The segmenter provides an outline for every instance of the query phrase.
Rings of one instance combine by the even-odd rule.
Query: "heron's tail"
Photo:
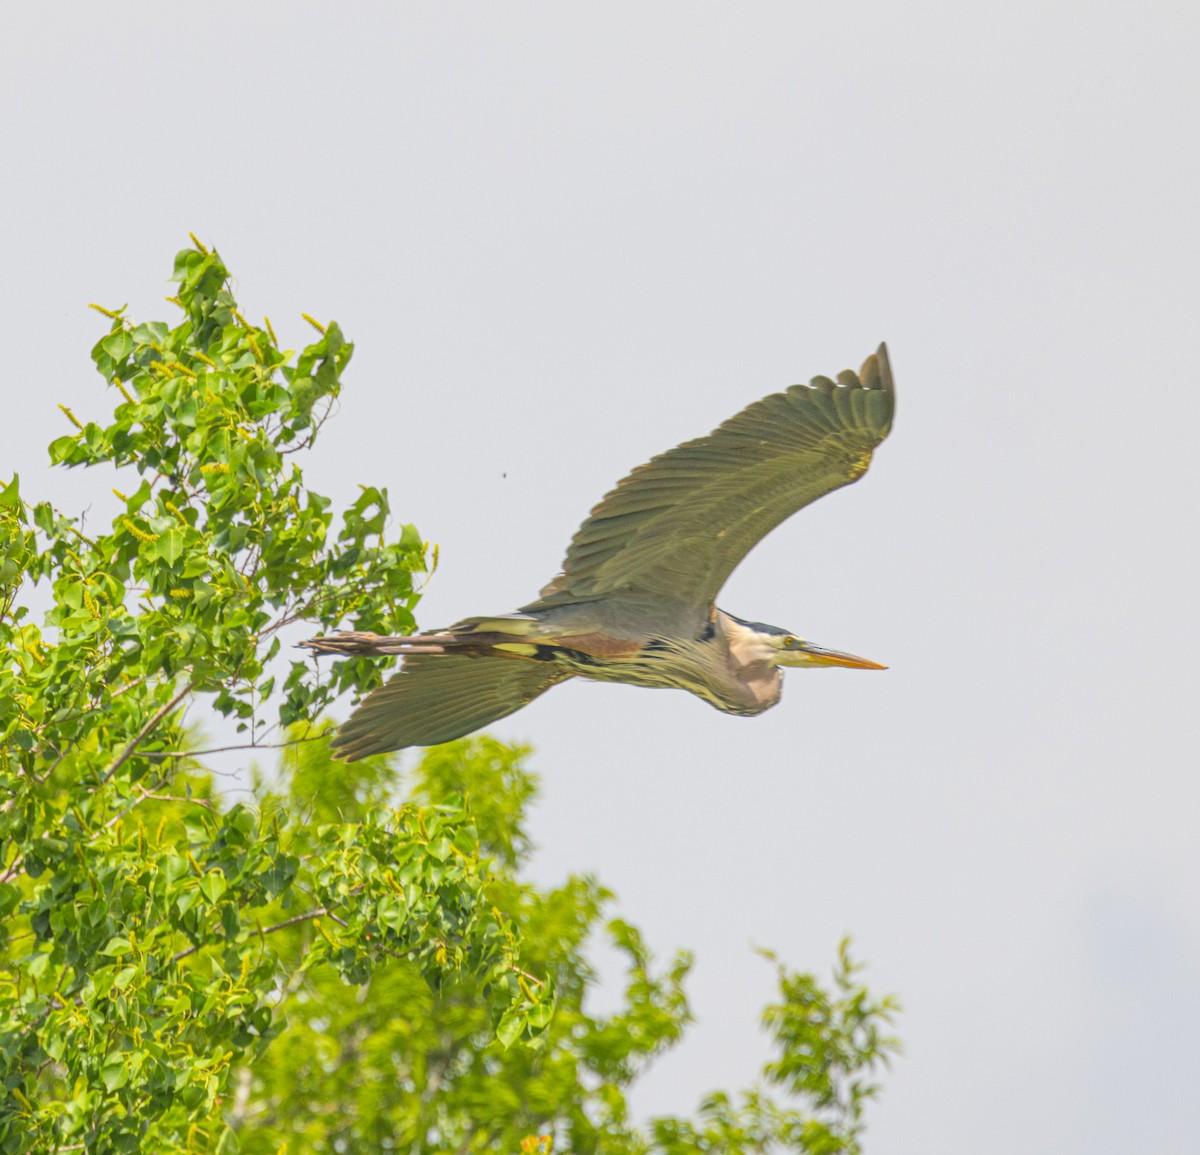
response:
[[[515,712],[556,683],[572,676],[550,663],[465,656],[424,651],[405,656],[403,668],[384,685],[370,694],[338,732],[332,743],[337,757],[348,761],[412,746],[428,746],[450,741]],[[387,653],[396,651],[373,649],[347,652]],[[379,639],[387,642],[407,639]]]

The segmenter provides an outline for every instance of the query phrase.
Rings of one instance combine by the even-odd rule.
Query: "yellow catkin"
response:
[[[174,515],[179,522],[186,527],[188,523],[186,519],[179,509],[170,500],[165,500],[164,504],[167,510]]]
[[[125,494],[118,490],[114,487],[111,491],[118,499],[124,502],[128,502],[128,498]]]
[[[233,309],[233,315],[241,327],[248,329],[252,328],[251,327],[239,310]]]
[[[209,252],[208,248],[199,240],[193,232],[189,231],[189,237],[196,249],[203,254],[207,255]]]
[[[185,307],[179,296],[166,296],[164,300],[177,306],[182,309]]]
[[[119,321],[123,320],[121,313],[106,308],[96,303],[89,303],[88,307],[111,319]]]
[[[135,404],[135,401],[133,397],[128,391],[122,381],[118,378],[114,377],[112,384],[120,391],[128,403]]]
[[[301,318],[324,336],[326,333],[326,326],[323,325],[310,315],[306,313],[301,313]]]
[[[210,463],[200,467],[201,474],[228,474],[230,470],[228,465],[224,463]]]
[[[102,617],[94,601],[89,594],[87,587],[85,586],[82,593],[82,599],[84,607],[95,621],[101,621]]]
[[[170,367],[178,371],[192,380],[197,380],[197,375],[194,371],[177,360],[170,361]]]
[[[181,588],[171,588],[169,591],[170,596],[179,599],[185,599],[192,596],[192,591]]]
[[[148,543],[158,540],[158,535],[139,529],[134,523],[127,518],[122,518],[121,523],[131,535],[135,537],[139,541]]]
[[[247,336],[247,342],[256,361],[263,362],[263,355],[252,331],[248,331]]]
[[[83,431],[84,428],[69,407],[60,403],[58,406],[68,419],[78,430]]]
[[[278,340],[274,331],[269,317],[264,316],[264,323],[266,331],[268,334],[273,345],[278,346]]]
[[[191,354],[195,359],[200,361],[215,370],[218,369],[217,364],[201,351],[196,350]]]

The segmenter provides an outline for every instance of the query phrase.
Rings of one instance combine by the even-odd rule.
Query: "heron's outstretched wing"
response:
[[[525,705],[559,681],[571,676],[548,664],[514,659],[472,658],[449,654],[407,656],[401,669],[387,683],[370,694],[338,732],[332,744],[337,756],[347,761],[412,746],[428,746],[452,740],[506,716]]]
[[[822,376],[760,400],[723,423],[710,435],[682,444],[632,471],[593,509],[570,543],[562,574],[543,590],[540,605],[617,594],[666,596],[694,606],[712,602],[736,565],[763,536],[794,512],[828,492],[857,480],[867,469],[873,449],[888,435],[893,419],[895,393],[885,345],[881,345],[856,374],[845,370],[835,382]]]

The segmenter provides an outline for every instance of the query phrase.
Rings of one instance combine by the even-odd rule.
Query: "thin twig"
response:
[[[107,784],[120,767],[132,756],[138,746],[182,700],[193,689],[193,684],[188,682],[178,694],[155,714],[129,744],[104,775],[101,780],[100,785]]]
[[[104,823],[104,829],[110,828],[120,821],[130,813],[156,790],[166,784],[167,779],[164,775],[148,788],[139,787],[140,795],[123,810],[119,811]]]
[[[68,713],[54,719],[53,723],[44,723],[33,728],[36,733],[43,733],[51,724],[60,726],[64,723],[83,717],[101,707],[101,701],[98,697],[88,700],[85,706],[73,713]],[[110,699],[114,699],[144,683],[154,675],[148,674],[139,677],[127,683],[118,689],[110,693]]]
[[[514,965],[512,969],[515,973],[523,977],[528,980],[539,988],[544,986],[544,981],[539,979],[518,967]]]
[[[346,923],[335,915],[326,907],[320,907],[313,910],[299,914],[266,928],[259,929],[258,933],[263,936],[291,926],[296,924],[326,916],[330,917],[345,927]],[[170,962],[177,962],[199,951],[206,943],[198,943],[177,953],[171,957]]]
[[[356,582],[343,584],[321,596],[315,596],[301,606],[294,612],[269,625],[259,632],[258,636],[260,640],[288,625],[300,620],[307,620],[317,612],[319,607],[343,597],[347,591],[366,591],[378,584],[378,578],[369,578]]]
[[[67,745],[66,749],[60,751],[52,744],[48,743],[51,749],[57,754],[57,758],[42,775],[32,774],[30,776],[37,785],[42,785],[47,781],[62,762],[70,751],[74,743]]]
[[[0,877],[0,882],[9,882],[18,874],[23,867],[24,863],[24,855],[18,854],[13,861]]]
[[[250,743],[238,744],[192,751],[151,751],[146,755],[151,758],[194,758],[217,753],[242,750],[261,750],[285,748],[304,743],[315,741],[327,735],[323,733],[278,743]]]
[[[185,804],[196,804],[210,810],[214,809],[211,800],[198,797],[185,797],[144,792],[139,801],[147,799]]]

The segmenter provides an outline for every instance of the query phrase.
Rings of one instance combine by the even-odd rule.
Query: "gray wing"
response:
[[[571,541],[561,575],[544,589],[538,605],[618,594],[669,597],[693,606],[710,604],[741,559],[763,536],[793,513],[828,492],[857,480],[867,470],[874,448],[889,434],[894,412],[894,388],[885,345],[881,345],[856,374],[845,370],[835,382],[822,376],[752,404],[705,437],[682,444],[632,471],[593,510]]]
[[[337,756],[347,761],[413,746],[430,746],[460,737],[516,711],[559,681],[572,676],[544,663],[516,659],[472,658],[454,655],[412,655],[404,659],[403,667],[387,683],[370,694],[338,732],[332,744]]]

